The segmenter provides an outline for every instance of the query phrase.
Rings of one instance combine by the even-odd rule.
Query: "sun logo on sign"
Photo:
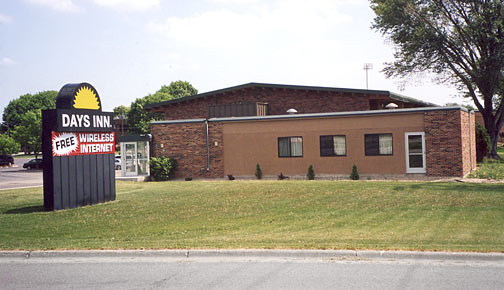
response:
[[[92,89],[87,86],[83,86],[76,92],[74,100],[74,108],[77,109],[93,109],[98,110],[100,107],[97,97],[95,93]]]

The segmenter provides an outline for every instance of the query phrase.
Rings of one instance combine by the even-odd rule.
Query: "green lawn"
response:
[[[117,200],[110,203],[54,212],[42,212],[42,188],[0,191],[0,249],[69,249],[154,248],[220,248],[303,249],[388,249],[478,251],[504,251],[504,184],[488,184],[358,181],[210,181],[140,183],[117,182]]]

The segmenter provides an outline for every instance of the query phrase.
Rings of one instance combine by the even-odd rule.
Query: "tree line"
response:
[[[2,117],[3,121],[0,127],[1,132],[0,137],[0,154],[15,154],[20,152],[33,153],[37,157],[42,148],[42,144],[41,135],[42,131],[41,116],[41,111],[47,109],[55,109],[56,105],[57,91],[45,91],[34,94],[25,94],[16,99],[12,100],[4,109]],[[129,134],[142,134],[149,133],[150,129],[150,122],[154,120],[161,120],[164,116],[159,113],[149,113],[144,110],[145,105],[169,100],[191,95],[197,94],[197,90],[187,81],[174,81],[168,85],[164,85],[156,92],[135,100],[128,106],[121,105],[114,108],[114,116],[118,118],[124,117],[126,120]]]

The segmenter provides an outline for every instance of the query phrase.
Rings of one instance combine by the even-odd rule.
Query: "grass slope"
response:
[[[118,182],[117,202],[52,212],[42,212],[42,188],[0,191],[0,249],[99,249],[122,248],[259,248],[330,249],[406,249],[472,251],[504,251],[504,184],[470,184],[448,183],[311,181],[208,181],[146,183]]]

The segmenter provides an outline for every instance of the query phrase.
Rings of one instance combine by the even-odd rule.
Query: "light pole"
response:
[[[373,69],[373,64],[371,63],[365,63],[364,65],[364,69],[366,72],[366,89],[368,89],[368,71],[372,69]]]

